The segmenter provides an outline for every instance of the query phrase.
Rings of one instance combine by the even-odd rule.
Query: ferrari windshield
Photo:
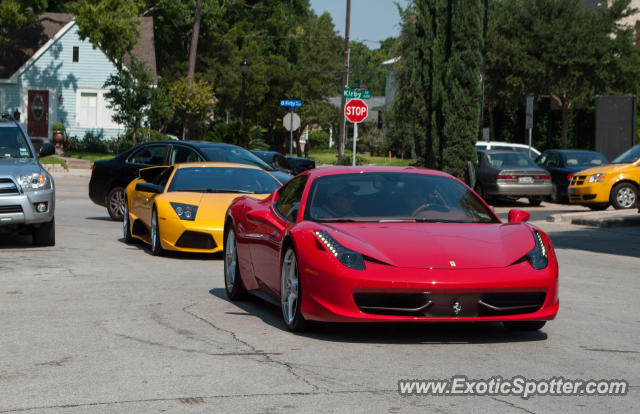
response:
[[[396,173],[377,172],[373,173],[344,174],[319,177],[313,182],[308,195],[305,216],[306,220],[336,222],[340,221],[369,222],[452,222],[475,223],[495,223],[500,222],[489,208],[468,188],[454,179],[442,176],[414,173]]]
[[[640,158],[640,145],[636,145],[622,154],[618,157],[611,162],[617,164],[632,163]]]
[[[249,151],[239,147],[205,147],[200,148],[208,161],[217,162],[226,162],[257,166],[267,171],[274,171],[275,169],[257,156]]]
[[[14,126],[6,126],[0,127],[0,158],[31,158],[32,156],[25,137],[19,128]]]
[[[210,193],[249,193],[268,194],[280,187],[280,183],[264,171],[251,168],[192,167],[177,169],[167,191],[172,192],[182,191]]]

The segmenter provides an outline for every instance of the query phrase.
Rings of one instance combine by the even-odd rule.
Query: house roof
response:
[[[74,15],[65,13],[43,13],[35,24],[9,33],[8,37],[14,41],[14,46],[4,52],[4,56],[0,56],[0,79],[8,79],[27,62],[65,27],[74,20]],[[146,63],[154,79],[157,78],[152,17],[142,17],[139,29],[141,37],[131,53],[135,56]],[[131,60],[127,55],[124,59],[125,67]]]

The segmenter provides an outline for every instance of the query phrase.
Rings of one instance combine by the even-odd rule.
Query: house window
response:
[[[78,124],[85,126],[97,126],[97,92],[81,92],[78,104]]]
[[[73,62],[79,62],[79,48],[78,46],[74,46],[73,49]]]

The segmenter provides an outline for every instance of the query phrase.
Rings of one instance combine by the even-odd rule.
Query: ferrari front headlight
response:
[[[21,175],[19,178],[19,183],[23,191],[34,191],[46,189],[50,188],[50,181],[45,174],[41,173],[33,173],[31,174]]]
[[[528,253],[527,253],[526,257],[529,262],[534,269],[539,270],[547,267],[548,263],[548,251],[540,234],[537,230],[532,232],[535,241],[535,245],[533,249]]]
[[[179,203],[170,202],[170,203],[178,217],[182,220],[194,221],[197,213],[198,206],[194,205]]]
[[[605,174],[603,173],[598,173],[590,176],[588,182],[589,183],[603,182],[605,177]]]
[[[321,230],[315,230],[314,232],[318,238],[327,248],[341,263],[350,268],[356,270],[365,270],[364,258],[362,254],[347,248],[338,243],[327,231]]]

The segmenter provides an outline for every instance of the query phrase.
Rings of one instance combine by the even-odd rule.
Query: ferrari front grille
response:
[[[372,314],[389,315],[423,315],[425,309],[427,309],[432,303],[429,299],[427,293],[355,293],[354,300],[359,309],[363,312]]]
[[[176,243],[176,247],[198,249],[210,250],[215,248],[216,244],[214,240],[210,234],[206,233],[197,232],[191,231],[185,231],[180,237]]]
[[[19,213],[23,212],[22,206],[20,205],[9,205],[7,206],[0,206],[0,214]]]
[[[536,312],[543,305],[546,295],[544,292],[517,292],[515,293],[491,293],[483,295],[478,302],[481,316],[508,315]]]

